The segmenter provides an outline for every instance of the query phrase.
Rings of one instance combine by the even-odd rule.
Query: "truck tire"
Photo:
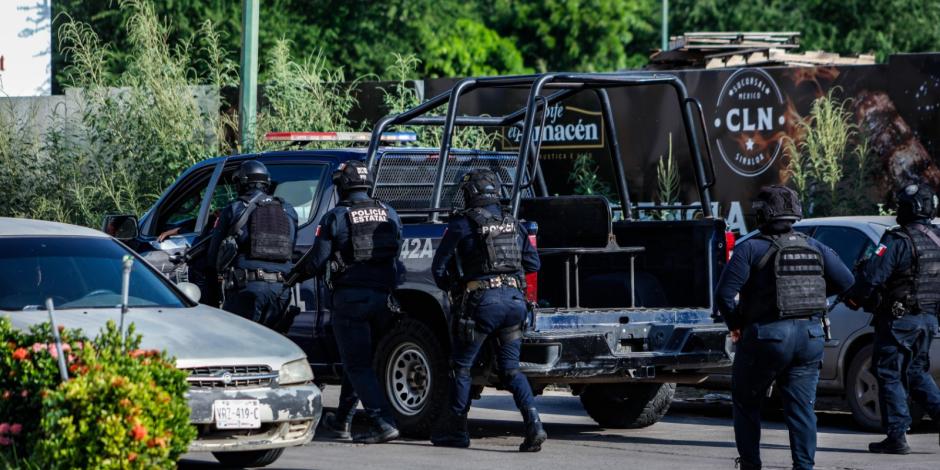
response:
[[[213,452],[213,455],[219,463],[227,467],[241,468],[252,467],[263,467],[273,463],[284,453],[284,448],[277,449],[250,451],[224,452]]]
[[[422,322],[411,318],[405,318],[384,335],[377,347],[374,367],[402,434],[411,437],[425,439],[429,437],[431,428],[448,404],[451,384],[449,376],[448,357],[438,338],[429,326]]]
[[[616,383],[614,384],[592,384],[587,386],[580,396],[582,404],[590,417],[603,427],[607,428],[628,429],[642,428],[655,424],[667,413],[675,393],[675,384],[667,383]]]
[[[864,430],[872,432],[882,432],[880,407],[878,392],[878,386],[875,375],[871,371],[871,364],[873,353],[873,345],[867,345],[857,352],[852,359],[846,379],[846,399],[851,410],[853,418],[858,426]],[[909,410],[912,420],[912,426],[916,426],[924,419],[925,411],[915,403],[909,403]]]

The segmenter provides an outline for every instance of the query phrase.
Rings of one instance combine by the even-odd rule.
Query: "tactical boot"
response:
[[[893,454],[904,455],[909,454],[911,450],[906,441],[906,437],[903,434],[898,437],[893,437],[889,436],[885,439],[883,441],[869,444],[869,449],[871,453],[888,454]]]
[[[323,423],[324,428],[332,435],[328,436],[338,440],[348,441],[352,439],[351,430],[353,420],[355,416],[355,411],[351,410],[350,412],[347,412],[345,418],[340,419],[337,413],[328,413],[324,416]]]
[[[431,441],[434,446],[464,448],[469,447],[470,443],[466,413],[458,414],[448,410],[441,418],[436,425],[431,437]]]
[[[353,441],[357,443],[372,444],[382,443],[397,439],[400,435],[399,430],[390,422],[381,417],[376,417],[372,419],[372,423],[368,432],[353,435]]]
[[[547,440],[547,434],[544,430],[537,410],[534,406],[523,410],[522,413],[525,423],[525,430],[526,434],[524,442],[519,447],[520,452],[539,452],[541,449],[541,444]]]

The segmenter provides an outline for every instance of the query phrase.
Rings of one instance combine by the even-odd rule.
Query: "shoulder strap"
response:
[[[777,243],[777,236],[761,235],[756,238],[768,240],[771,244],[767,251],[761,258],[759,261],[757,268],[759,270],[763,269],[772,258],[779,250],[779,247]]]
[[[228,235],[231,236],[238,234],[247,222],[251,214],[254,212],[261,197],[267,195],[263,192],[259,192],[247,202],[247,207],[235,224],[232,225]]]
[[[935,232],[926,226],[919,224],[912,224],[916,230],[922,233],[926,236],[940,249],[940,237],[937,236]]]

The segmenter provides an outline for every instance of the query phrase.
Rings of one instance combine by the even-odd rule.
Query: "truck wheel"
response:
[[[448,359],[440,342],[433,331],[425,323],[406,317],[383,336],[376,349],[375,366],[381,385],[392,408],[400,430],[404,435],[423,439],[429,437],[431,428],[448,404],[450,385]]]
[[[250,451],[226,452],[213,452],[213,456],[224,466],[229,467],[241,468],[248,467],[263,467],[273,463],[284,453],[284,448],[277,449]]]
[[[587,386],[581,395],[581,402],[590,417],[603,427],[610,428],[629,429],[642,428],[655,424],[667,413],[675,393],[675,384],[667,383],[617,383],[615,384],[592,384]]]
[[[877,380],[871,370],[873,351],[873,345],[867,345],[856,353],[850,365],[846,382],[846,399],[852,412],[853,419],[862,429],[872,432],[882,432]],[[912,426],[917,426],[923,419],[925,412],[921,407],[913,403],[909,403],[909,410],[912,420]]]

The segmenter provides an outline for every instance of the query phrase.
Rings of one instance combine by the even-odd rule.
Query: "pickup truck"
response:
[[[566,385],[596,422],[605,427],[638,428],[654,424],[667,412],[677,383],[697,383],[707,378],[700,370],[730,365],[727,329],[712,320],[713,288],[728,253],[724,221],[713,216],[709,191],[715,180],[710,155],[706,158],[699,152],[706,137],[698,103],[689,97],[683,83],[673,75],[589,74],[546,74],[529,76],[473,78],[458,82],[453,89],[401,114],[380,119],[371,135],[368,148],[278,151],[221,157],[203,161],[186,170],[139,220],[139,236],[130,244],[172,260],[211,226],[212,214],[235,198],[233,174],[241,162],[252,158],[267,164],[275,184],[273,192],[296,207],[300,221],[296,252],[298,259],[313,243],[319,218],[338,202],[329,175],[342,162],[355,159],[367,162],[375,180],[374,195],[394,206],[402,216],[404,243],[400,257],[408,272],[396,292],[404,313],[376,342],[375,367],[403,432],[416,436],[426,435],[447,402],[451,321],[449,295],[435,287],[430,270],[432,256],[445,230],[448,214],[461,206],[457,185],[461,175],[472,168],[490,167],[502,178],[504,204],[525,223],[542,258],[543,270],[527,278],[527,295],[535,306],[526,325],[521,366],[538,394],[549,385]],[[675,90],[677,110],[682,116],[700,202],[679,208],[697,211],[697,219],[672,221],[635,220],[638,208],[630,202],[607,88],[665,86]],[[601,196],[552,196],[540,175],[538,122],[544,122],[546,109],[580,92],[596,95],[603,111],[607,146],[614,166],[619,200],[613,203]],[[294,287],[293,303],[301,310],[286,334],[306,352],[319,383],[338,384],[343,371],[331,327],[331,307],[323,279],[313,279]],[[521,127],[524,144],[515,152],[450,148],[455,126]],[[457,116],[459,98],[475,91],[505,87],[529,93],[526,106],[506,115]],[[443,128],[440,148],[383,146],[383,138],[390,128]],[[500,384],[493,365],[493,348],[484,347],[473,372],[476,389]],[[277,133],[276,139],[320,140],[323,133]],[[170,261],[163,272],[185,277]],[[158,235],[173,228],[177,234],[157,243]],[[447,115],[431,114],[440,106],[447,106]]]

